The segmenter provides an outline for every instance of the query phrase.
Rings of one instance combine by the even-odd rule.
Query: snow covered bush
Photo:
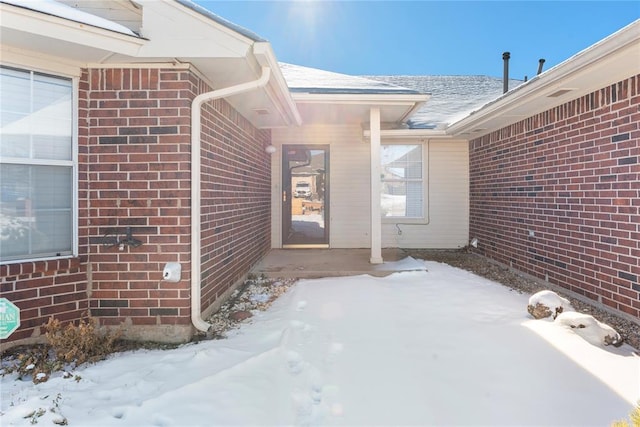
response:
[[[528,303],[527,310],[535,319],[539,319],[546,318],[551,316],[554,320],[561,313],[565,311],[573,311],[573,308],[570,303],[569,300],[560,296],[554,292],[549,290],[543,290],[531,296]]]
[[[623,340],[619,333],[615,331],[612,327],[599,321],[590,315],[576,312],[564,312],[559,314],[555,320],[560,325],[571,328],[575,332],[591,344],[601,346],[611,345],[618,347],[622,345]]]

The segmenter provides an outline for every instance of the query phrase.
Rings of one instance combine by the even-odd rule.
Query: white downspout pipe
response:
[[[381,264],[383,261],[381,250],[381,228],[382,224],[381,217],[381,202],[380,198],[381,190],[381,127],[380,123],[381,117],[380,112],[380,108],[375,107],[370,109],[370,155],[371,163],[370,167],[371,175],[371,216],[370,220],[371,224],[371,249],[370,264]]]
[[[202,318],[201,305],[201,285],[200,281],[201,273],[201,225],[200,221],[201,205],[201,183],[200,179],[201,169],[201,108],[204,103],[216,99],[225,98],[229,96],[251,91],[264,86],[269,82],[271,71],[269,67],[263,66],[261,75],[257,80],[251,81],[228,87],[215,90],[198,95],[192,102],[191,111],[191,319],[193,324],[198,330],[206,332],[213,326]]]

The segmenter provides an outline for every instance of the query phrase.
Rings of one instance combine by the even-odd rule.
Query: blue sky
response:
[[[482,75],[501,77],[503,70],[502,52],[511,51],[510,76],[514,78],[534,77],[538,67],[538,59],[545,58],[544,70],[561,62],[634,21],[640,17],[640,1],[321,1],[233,1],[195,0],[201,5],[224,18],[256,33],[270,42],[279,61],[353,75]]]

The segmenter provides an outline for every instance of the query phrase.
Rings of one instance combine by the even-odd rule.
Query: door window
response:
[[[328,147],[308,146],[285,146],[283,152],[283,245],[323,245],[328,244],[327,214],[328,182],[327,178],[328,164]]]

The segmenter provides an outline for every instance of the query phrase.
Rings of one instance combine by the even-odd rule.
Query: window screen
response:
[[[381,145],[382,179],[381,208],[383,217],[420,218],[424,217],[424,190],[422,145],[417,144],[413,145]]]
[[[73,251],[74,231],[73,227],[74,185],[72,81],[68,79],[0,66],[0,261],[6,261],[70,255]]]

